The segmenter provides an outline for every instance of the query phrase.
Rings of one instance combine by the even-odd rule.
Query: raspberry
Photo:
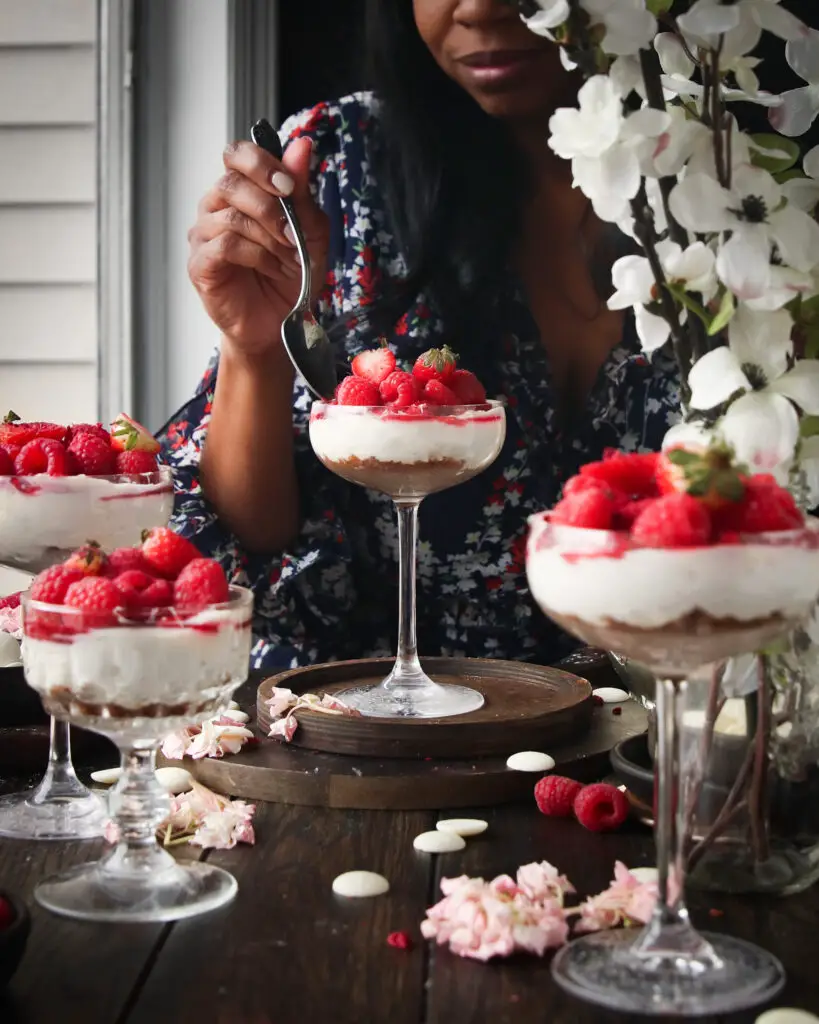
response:
[[[425,383],[432,380],[438,380],[448,384],[456,369],[457,355],[446,345],[441,349],[431,349],[419,356],[414,364],[412,373],[420,382]]]
[[[413,949],[413,942],[410,935],[405,931],[396,931],[388,934],[387,939],[387,944],[394,948],[409,951]]]
[[[74,436],[69,444],[68,451],[75,457],[82,473],[95,476],[112,475],[115,470],[116,459],[115,454],[106,442],[94,434],[83,432]]]
[[[21,592],[17,592],[0,598],[0,609],[15,609],[19,607],[21,602]]]
[[[706,507],[696,499],[685,493],[674,493],[654,500],[638,514],[631,528],[630,535],[635,542],[645,547],[656,548],[680,548],[701,546],[709,543],[712,531],[711,517]]]
[[[52,476],[64,476],[68,474],[66,451],[62,444],[55,439],[43,438],[36,438],[23,446],[15,461],[15,473],[22,476],[45,474]]]
[[[574,802],[574,814],[581,825],[592,831],[598,832],[614,830],[624,823],[628,815],[629,807],[628,800],[616,787],[603,783],[599,783],[586,786],[576,796]]]
[[[183,608],[198,608],[225,602],[229,599],[229,586],[224,571],[219,563],[211,559],[197,558],[187,564],[174,583],[173,592],[174,605]]]
[[[109,578],[88,576],[72,584],[68,589],[65,600],[65,605],[83,611],[83,623],[85,627],[100,628],[112,624],[117,620],[113,612],[123,604],[122,594]]]
[[[604,460],[583,465],[580,470],[581,476],[590,476],[603,481],[614,489],[633,497],[650,497],[658,494],[655,473],[658,456],[654,453],[643,454],[637,453],[625,453],[613,450],[606,452]]]
[[[381,406],[381,398],[377,386],[370,381],[356,376],[348,376],[341,381],[336,390],[336,400],[339,405],[346,406]]]
[[[175,579],[189,562],[200,557],[198,549],[188,540],[166,527],[158,527],[146,532],[143,539],[142,554],[151,572],[168,579]]]
[[[0,447],[0,476],[10,476],[14,474],[15,470],[14,460],[6,450]]]
[[[113,578],[131,570],[138,570],[147,573],[149,567],[140,548],[119,548],[112,551],[108,557],[106,570],[104,574],[109,577]]]
[[[103,440],[109,447],[111,443],[111,434],[99,423],[93,424],[85,423],[83,424],[75,424],[68,428],[67,438],[69,441],[79,434],[84,433],[89,433]]]
[[[113,581],[115,586],[121,593],[129,610],[138,610],[170,606],[173,602],[173,586],[168,580],[156,578],[138,569],[131,569],[119,574]]]
[[[21,447],[37,438],[46,438],[61,441],[65,439],[67,431],[65,427],[57,424],[41,422],[26,423],[18,420],[13,412],[9,412],[6,418],[0,425],[0,444]]]
[[[629,531],[637,517],[657,499],[650,498],[644,498],[627,501],[616,509],[614,516],[614,529]]]
[[[116,457],[115,468],[116,473],[136,475],[156,472],[158,467],[156,455],[150,452],[135,449],[131,451],[119,452]]]
[[[716,518],[717,526],[721,532],[746,533],[774,532],[800,528],[803,524],[803,518],[792,495],[777,484],[774,478],[766,474],[745,478],[745,495],[741,502],[725,506]]]
[[[38,574],[33,581],[30,590],[30,595],[33,600],[45,603],[58,605],[63,604],[69,587],[84,578],[84,574],[77,569],[67,569],[61,564],[50,567]]]
[[[380,396],[385,403],[401,403],[400,408],[418,401],[421,393],[421,387],[412,374],[397,369],[381,382],[379,389]],[[410,402],[405,400],[409,395],[413,396]]]
[[[559,776],[547,775],[540,779],[534,787],[534,795],[537,806],[541,813],[547,816],[562,817],[570,817],[573,812],[574,801],[579,792],[584,788],[582,783],[568,778]]]
[[[486,392],[483,386],[475,375],[469,371],[459,369],[454,371],[447,385],[455,392],[460,404],[471,405],[483,404],[486,400]]]
[[[21,450],[21,446],[10,444],[0,444],[0,450],[4,451],[14,463]]]
[[[584,528],[607,530],[612,526],[615,507],[612,501],[603,490],[595,488],[571,494],[561,500],[554,508],[551,517],[552,522]]]
[[[0,932],[10,927],[16,919],[16,915],[12,906],[6,898],[0,896]]]
[[[378,386],[393,373],[396,367],[395,355],[386,346],[377,349],[364,351],[360,353],[352,360],[351,367],[353,374]]]
[[[99,544],[92,541],[73,552],[63,564],[65,568],[79,571],[86,576],[107,575],[107,559]]]
[[[422,394],[421,400],[430,404],[442,406],[456,406],[460,404],[458,397],[447,385],[440,380],[436,379],[432,379],[425,383]]]

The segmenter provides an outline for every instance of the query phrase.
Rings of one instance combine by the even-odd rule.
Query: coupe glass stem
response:
[[[685,814],[688,783],[694,766],[687,766],[686,752],[683,748],[683,719],[688,682],[672,679],[658,679],[656,689],[656,715],[658,727],[655,824],[658,878],[658,900],[651,920],[633,947],[633,954],[646,958],[676,959],[677,969],[697,973],[707,966],[720,967],[720,962],[710,945],[695,930],[691,924],[684,898],[684,868]]]
[[[32,802],[38,804],[50,800],[89,796],[90,791],[81,783],[76,774],[72,762],[70,725],[66,722],[50,717],[50,743],[48,767],[32,798]]]
[[[391,689],[420,689],[430,684],[421,667],[417,652],[416,617],[416,556],[417,552],[419,500],[395,501],[398,520],[399,569],[399,598],[398,645],[396,663],[385,687]]]

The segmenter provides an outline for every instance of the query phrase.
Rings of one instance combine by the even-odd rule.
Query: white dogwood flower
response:
[[[773,127],[779,132],[790,137],[797,137],[807,133],[819,115],[819,31],[809,30],[806,34],[795,40],[788,42],[786,49],[786,59],[796,74],[806,82],[806,86],[782,93],[780,106],[771,112],[769,119]]]

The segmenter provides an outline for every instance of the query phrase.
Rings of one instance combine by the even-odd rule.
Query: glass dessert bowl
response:
[[[71,428],[45,423],[32,424],[4,421],[0,427],[0,563],[34,575],[63,560],[91,539],[110,550],[137,542],[144,530],[167,523],[173,504],[172,471],[157,464],[158,443],[139,423],[120,415],[108,432],[97,424]],[[0,837],[62,840],[100,837],[105,820],[104,804],[77,779],[71,759],[70,734],[68,723],[52,718],[49,763],[45,776],[34,790],[0,798]]]
[[[446,349],[425,354],[433,366],[444,366],[454,389],[463,379],[463,393],[474,401],[462,404],[438,404],[428,399],[436,394],[453,401],[459,393],[441,382],[443,391],[399,370],[385,374],[378,385],[356,376],[357,368],[353,360],[354,377],[345,378],[339,387],[337,402],[312,404],[309,439],[318,458],[332,472],[353,483],[382,492],[392,498],[398,517],[399,565],[399,612],[397,660],[390,674],[381,684],[352,687],[334,695],[364,715],[382,717],[438,718],[467,713],[483,706],[483,695],[469,687],[437,684],[424,673],[418,657],[416,629],[416,557],[419,505],[426,495],[455,486],[483,472],[498,457],[506,435],[505,411],[501,402],[485,400],[485,392],[471,373],[454,370],[454,356]],[[390,361],[393,369],[396,363],[387,349],[365,354]],[[386,399],[387,404],[345,404],[349,398],[364,401]],[[407,404],[391,397],[398,391]]]
[[[542,611],[573,635],[642,664],[656,676],[657,753],[656,822],[659,897],[652,920],[644,929],[603,932],[577,939],[558,953],[551,968],[557,981],[575,996],[624,1012],[697,1016],[732,1012],[767,1001],[784,985],[784,972],[776,957],[751,944],[725,935],[702,935],[691,926],[683,896],[686,811],[694,793],[698,768],[696,756],[681,756],[686,690],[711,682],[713,662],[767,646],[809,615],[819,591],[819,529],[802,518],[791,497],[770,478],[745,478],[740,496],[729,503],[700,488],[695,498],[683,480],[669,492],[634,487],[621,494],[617,481],[630,459],[656,459],[660,469],[663,457],[615,455],[623,465],[600,472],[606,495],[578,476],[567,484],[563,501],[550,513],[531,518],[526,570],[531,592]]]
[[[168,813],[169,799],[155,776],[156,751],[167,733],[217,715],[247,676],[251,641],[252,593],[238,587],[229,587],[223,577],[224,599],[193,609],[189,606],[135,607],[124,597],[118,606],[106,597],[83,599],[83,607],[45,603],[23,596],[24,660],[27,681],[39,694],[46,708],[74,723],[109,737],[121,750],[123,775],[110,796],[111,818],[115,827],[116,844],[100,861],[80,866],[42,882],[35,892],[39,902],[51,911],[80,919],[129,922],[177,920],[213,909],[232,899],[237,887],[232,875],[208,864],[181,865],[156,842],[155,829]],[[111,594],[112,581],[100,578],[89,583],[89,593],[99,584],[101,593]],[[201,559],[191,564],[198,572]]]

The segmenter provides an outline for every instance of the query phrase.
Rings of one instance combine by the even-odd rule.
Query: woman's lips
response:
[[[540,51],[532,49],[526,50],[500,50],[475,53],[460,58],[460,62],[469,76],[477,83],[487,84],[509,82],[526,73],[539,56]]]

